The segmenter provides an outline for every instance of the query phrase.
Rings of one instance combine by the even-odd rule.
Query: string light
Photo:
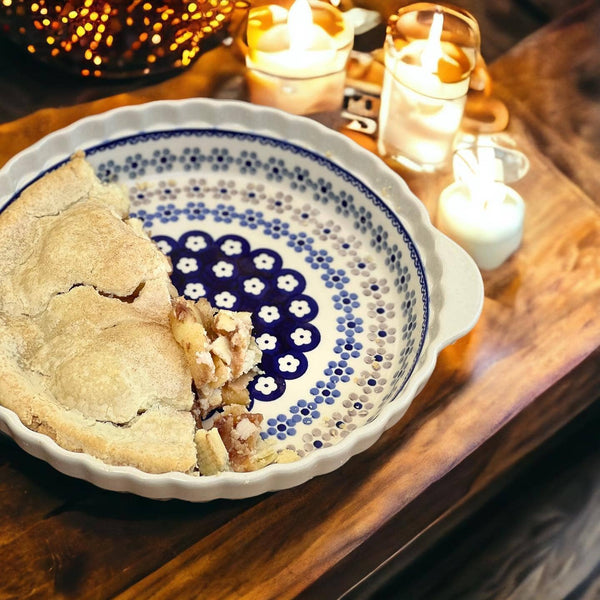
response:
[[[248,0],[87,0],[78,3],[62,0],[0,0],[0,21],[5,23],[4,30],[16,41],[22,44],[32,55],[58,63],[87,77],[114,77],[140,75],[188,66],[199,55],[207,38],[225,26],[235,8],[248,9]]]

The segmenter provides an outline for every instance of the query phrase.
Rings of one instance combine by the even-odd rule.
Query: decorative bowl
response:
[[[0,428],[31,454],[45,460],[59,470],[107,489],[126,491],[153,498],[178,498],[193,501],[246,497],[295,485],[333,470],[377,441],[383,432],[399,420],[432,373],[440,350],[472,329],[482,309],[483,289],[480,273],[469,255],[432,226],[426,211],[401,178],[379,159],[347,138],[312,120],[241,102],[195,99],[148,104],[118,109],[83,120],[50,135],[13,158],[0,172],[0,207],[6,206],[31,182],[68,159],[75,150],[83,150],[103,181],[120,181],[129,191],[132,213],[141,219],[174,265],[173,281],[179,292],[193,299],[205,296],[218,307],[252,311],[256,338],[263,351],[262,372],[251,384],[252,409],[264,415],[262,435],[281,449],[294,449],[301,459],[291,464],[274,464],[254,473],[224,473],[206,478],[178,473],[151,475],[129,467],[111,467],[88,455],[65,451],[49,438],[25,428],[14,413],[0,406]]]

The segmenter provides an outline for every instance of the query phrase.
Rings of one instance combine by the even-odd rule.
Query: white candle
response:
[[[314,2],[309,4],[308,0],[295,0],[289,11],[277,5],[271,5],[253,8],[249,13],[247,31],[247,78],[251,102],[272,106],[296,114],[306,115],[337,110],[342,106],[346,66],[353,41],[353,30],[340,11],[329,4],[322,2]]]
[[[518,249],[522,240],[525,206],[522,198],[517,192],[503,183],[495,181],[488,181],[484,184],[478,183],[471,186],[464,182],[454,182],[443,191],[439,199],[437,225],[439,229],[453,239],[469,253],[481,269],[493,269],[499,266]]]
[[[378,149],[381,154],[419,171],[432,171],[446,166],[452,151],[453,143],[462,118],[471,73],[475,65],[479,44],[479,33],[477,23],[468,13],[437,5],[423,3],[401,9],[389,19],[385,47],[385,70],[381,102]]]

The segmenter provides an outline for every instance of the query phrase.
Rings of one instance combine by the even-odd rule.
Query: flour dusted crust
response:
[[[252,336],[251,313],[214,309],[204,298],[195,303],[179,296],[170,281],[171,264],[143,230],[141,222],[129,217],[129,202],[120,186],[101,183],[81,154],[32,184],[0,216],[0,403],[16,413],[28,428],[49,436],[66,450],[87,453],[111,465],[130,465],[152,474],[176,471],[209,476],[225,470],[252,471],[280,459],[278,455],[259,435],[262,416],[248,412],[248,387],[262,354]],[[211,429],[205,429],[206,421],[218,409]]]
[[[65,449],[92,454],[108,464],[134,466],[148,472],[193,471],[196,467],[197,451],[194,439],[196,424],[191,412],[194,399],[189,370],[183,353],[171,334],[169,319],[173,289],[169,280],[170,263],[143,231],[139,222],[128,218],[128,201],[119,186],[101,184],[84,158],[79,155],[27,188],[0,216],[0,403],[15,412],[26,426],[54,438]]]
[[[120,188],[114,185],[103,186],[96,178],[90,165],[80,156],[76,156],[72,161],[36,182],[24,191],[20,198],[3,213],[0,222],[2,233],[0,240],[0,295],[1,309],[11,314],[24,314],[33,316],[44,310],[53,296],[67,291],[76,284],[94,286],[99,292],[125,298],[135,292],[138,286],[149,280],[160,278],[168,285],[169,261],[154,246],[143,232],[138,221],[128,219],[128,203]]]

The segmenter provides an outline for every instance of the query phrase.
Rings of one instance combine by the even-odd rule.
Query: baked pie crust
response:
[[[0,214],[0,403],[16,413],[28,428],[47,435],[67,450],[88,453],[111,465],[130,465],[151,473],[174,472],[203,473],[197,457],[207,449],[199,412],[206,417],[206,392],[197,394],[199,381],[193,385],[185,339],[175,339],[171,323],[178,320],[173,305],[182,306],[170,281],[171,263],[145,233],[139,220],[129,218],[129,201],[119,185],[101,183],[81,153],[25,189],[19,198]],[[236,314],[224,310],[222,315],[204,307],[209,319],[206,350],[221,370],[219,384],[206,384],[214,390],[227,382],[235,391],[242,381],[247,385],[260,354],[248,331],[249,316],[236,320]],[[243,393],[227,409],[241,422],[239,439],[249,432]],[[260,460],[246,464],[241,470],[257,468],[275,458],[260,452]],[[240,457],[231,466],[219,445],[220,469],[235,469]],[[226,353],[235,347],[232,330],[243,340],[234,359]],[[261,442],[257,432],[252,431],[251,454]],[[214,432],[208,437],[213,449],[218,442]],[[217,320],[230,332],[213,327]],[[239,353],[247,351],[252,355],[247,361]]]

